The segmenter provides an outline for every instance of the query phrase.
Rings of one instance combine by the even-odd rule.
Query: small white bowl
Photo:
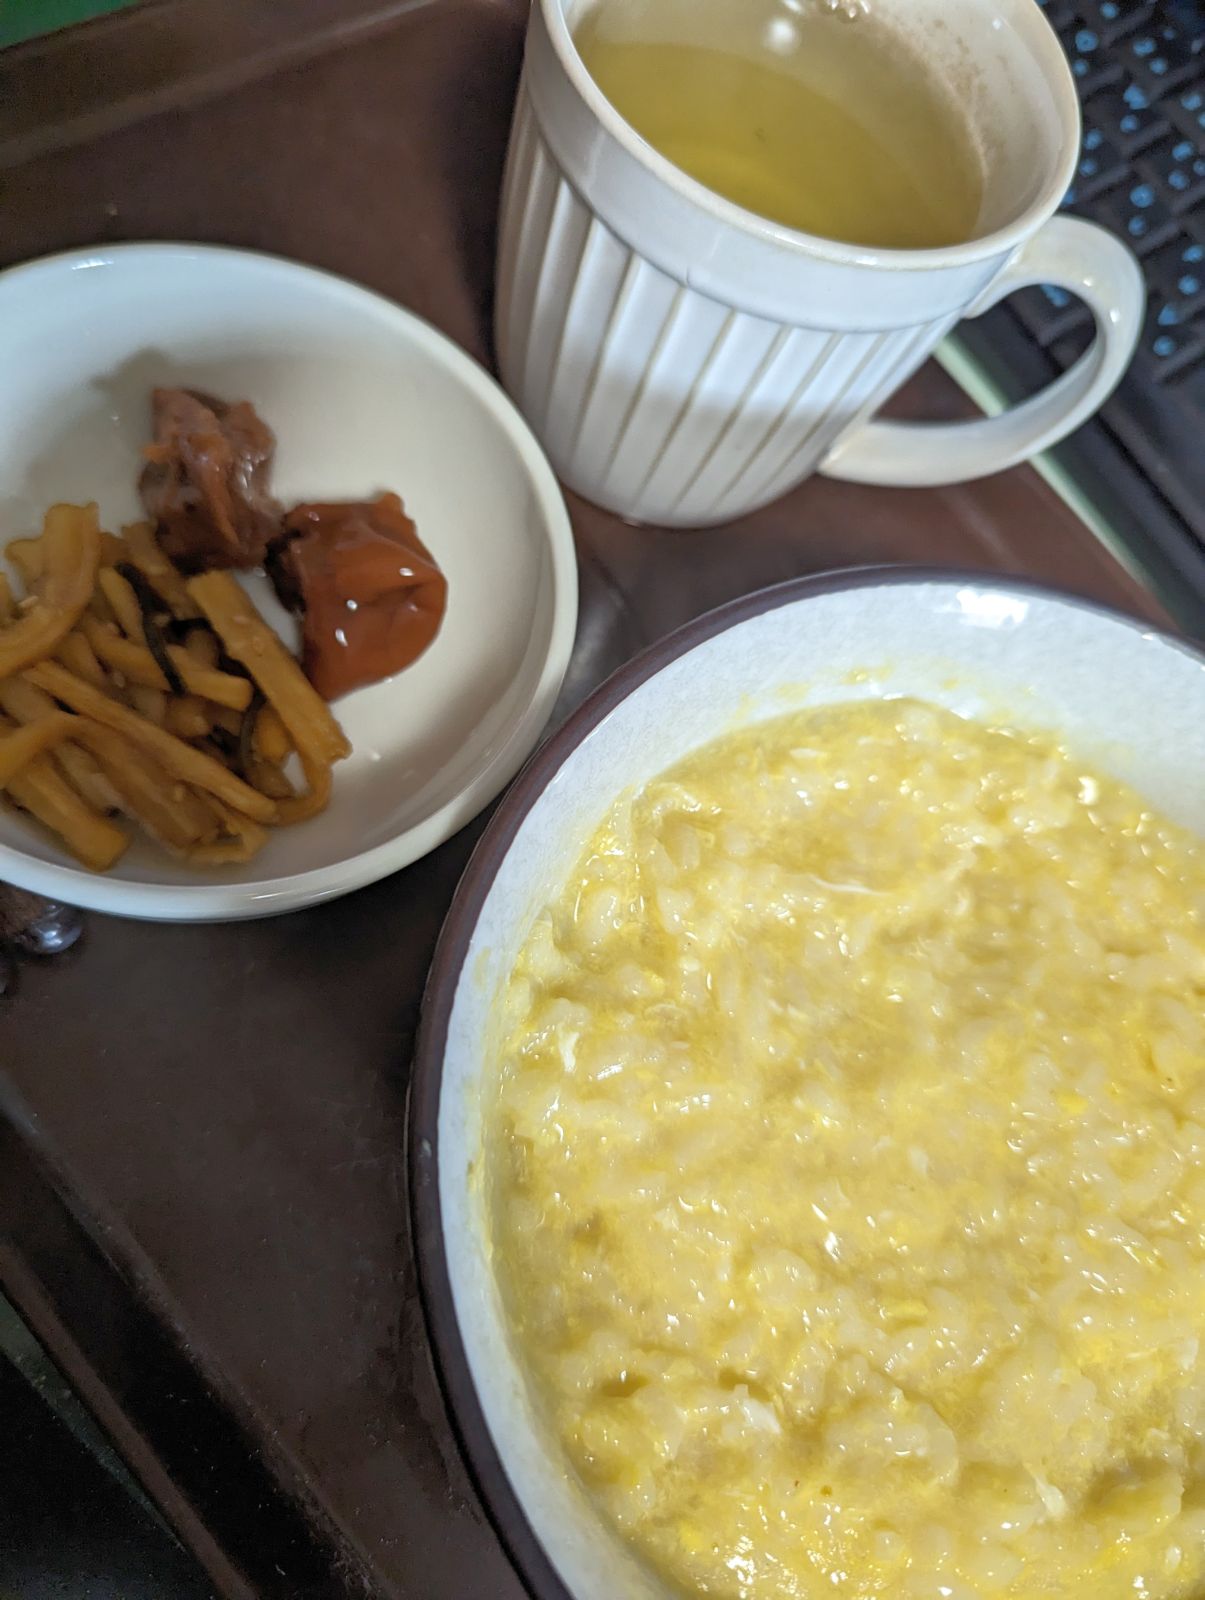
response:
[[[720,735],[803,706],[895,695],[918,696],[966,715],[1002,718],[1059,734],[1085,760],[1132,783],[1167,815],[1205,835],[1205,655],[1128,618],[1033,585],[978,576],[880,569],[822,575],[751,595],[690,624],[618,671],[546,742],[502,803],[474,853],[444,925],[425,996],[411,1085],[409,1130],[412,1213],[425,1309],[452,1416],[487,1505],[534,1600],[672,1600],[665,1585],[645,1568],[592,1504],[537,1416],[497,1289],[481,1158],[495,1042],[490,1019],[537,913],[560,888],[613,801]]]
[[[141,515],[136,486],[153,385],[178,384],[253,402],[278,437],[273,489],[281,501],[364,498],[386,489],[398,491],[449,581],[448,611],[436,641],[410,669],[335,703],[355,753],[336,768],[332,805],[319,819],[275,833],[257,859],[244,866],[196,872],[141,841],[105,876],[79,869],[37,826],[6,810],[0,815],[0,879],[86,907],[149,918],[197,921],[265,916],[348,892],[404,867],[446,840],[486,805],[516,772],[548,719],[573,646],[577,606],[576,566],[568,514],[550,467],[522,419],[486,372],[444,336],[409,312],[346,281],[275,258],[201,246],[151,244],[99,248],[46,259],[0,274],[0,528],[4,541],[37,530],[47,504],[95,500],[110,530]],[[291,643],[294,626],[262,579],[251,582],[256,601]]]

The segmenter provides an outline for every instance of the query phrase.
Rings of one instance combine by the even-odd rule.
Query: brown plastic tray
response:
[[[416,1296],[402,1162],[409,1054],[429,953],[480,821],[420,864],[342,902],[269,922],[170,929],[94,917],[77,952],[25,970],[18,992],[0,1008],[0,1278],[225,1596],[383,1595],[408,1600],[509,1600],[522,1594],[463,1469],[435,1381]],[[349,275],[419,311],[486,362],[497,194],[526,15],[523,0],[165,0],[0,56],[0,259],[6,263],[89,242],[145,238],[200,239],[271,250]],[[576,650],[558,717],[630,654],[706,608],[770,582],[822,568],[865,562],[922,562],[1029,574],[1162,620],[1162,613],[1032,471],[1022,468],[964,488],[892,492],[816,480],[744,523],[694,536],[636,529],[572,501],[582,576],[582,612]],[[933,366],[911,384],[895,409],[916,416],[961,416],[968,403]]]

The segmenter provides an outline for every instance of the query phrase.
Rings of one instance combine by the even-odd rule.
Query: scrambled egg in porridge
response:
[[[584,1484],[643,1558],[674,1590],[706,1596],[1060,1600],[1199,1600],[1205,1586],[1205,846],[1044,738],[989,728],[900,699],[791,715],[707,747],[612,810],[560,898],[538,918],[512,980],[487,1162],[496,1254],[509,1318],[542,1408]]]

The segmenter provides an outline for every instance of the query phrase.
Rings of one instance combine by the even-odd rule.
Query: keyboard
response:
[[[1103,225],[1127,241],[1140,260],[1149,287],[1144,330],[1131,369],[1098,418],[1055,452],[1182,616],[1196,627],[1205,624],[1205,0],[1037,0],[1066,50],[1083,106],[1083,139],[1078,167],[1061,209]],[[961,326],[956,337],[1012,400],[1032,391],[1077,359],[1092,338],[1092,317],[1081,302],[1055,286],[1021,290],[988,314]]]

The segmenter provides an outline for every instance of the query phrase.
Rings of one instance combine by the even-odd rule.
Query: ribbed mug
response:
[[[916,250],[871,249],[809,236],[745,211],[684,174],[637,135],[602,95],[577,54],[571,32],[580,0],[534,0],[504,185],[496,309],[497,350],[502,377],[566,483],[591,500],[634,520],[693,527],[732,519],[775,498],[814,471],[865,482],[914,486],[962,481],[1013,465],[1058,441],[1099,407],[1123,373],[1141,328],[1144,293],[1138,266],[1122,242],[1090,223],[1054,214],[1076,167],[1080,130],[1078,98],[1060,43],[1032,0],[875,0],[886,22],[924,40],[925,58],[956,85],[984,170],[984,197],[977,237],[956,247]],[[1018,288],[1054,284],[1085,300],[1096,320],[1095,339],[1076,364],[1050,387],[995,418],[950,424],[909,424],[869,420],[960,319],[977,315]]]

